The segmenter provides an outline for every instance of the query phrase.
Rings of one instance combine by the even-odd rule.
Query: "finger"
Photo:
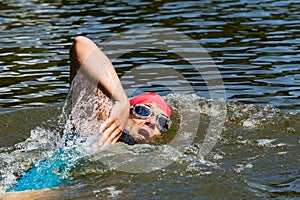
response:
[[[108,119],[104,121],[100,127],[99,131],[102,132],[103,132],[113,124],[115,120],[113,119],[115,118],[109,117]]]
[[[116,143],[121,136],[122,134],[122,129],[117,129],[115,135],[112,139],[111,143],[114,144]]]
[[[101,145],[100,147],[99,145],[100,150],[101,150],[105,149],[108,145],[113,144],[115,144],[118,139],[121,135],[121,131],[118,129],[117,129],[110,135],[112,136],[108,138],[104,141],[103,142]]]
[[[112,143],[113,145],[114,141],[118,140],[118,139],[121,135],[122,129],[121,129],[117,126],[114,128],[112,128],[110,129],[108,134],[106,134],[108,137],[106,141]]]
[[[111,125],[107,128],[106,129],[104,132],[102,132],[101,136],[98,142],[99,147],[103,146],[106,141],[109,141],[110,143],[111,137],[114,132],[118,127],[115,123],[111,123],[113,124],[109,124]]]
[[[100,149],[104,149],[107,145],[111,144],[115,144],[121,136],[122,134],[122,129],[121,129],[117,127],[117,128],[113,130],[113,131],[109,133],[109,137],[107,133],[104,135],[106,136],[105,140],[102,140],[100,146],[99,144]]]
[[[104,147],[110,144],[115,144],[113,142],[116,137],[117,136],[118,136],[120,131],[117,129],[111,134],[111,138],[110,136],[103,144],[103,148]]]

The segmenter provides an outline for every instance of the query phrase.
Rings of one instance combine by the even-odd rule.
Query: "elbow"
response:
[[[75,47],[76,48],[83,49],[87,48],[94,47],[96,46],[94,42],[90,39],[86,37],[82,36],[77,36],[74,40],[73,44]]]

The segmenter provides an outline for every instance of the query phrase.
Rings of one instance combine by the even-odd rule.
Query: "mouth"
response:
[[[150,135],[148,131],[144,129],[140,129],[139,128],[138,133],[142,140],[144,140],[150,137]]]

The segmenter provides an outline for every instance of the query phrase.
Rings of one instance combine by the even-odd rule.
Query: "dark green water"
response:
[[[128,94],[133,90],[157,91],[164,95],[177,91],[181,98],[175,95],[168,97],[175,109],[186,109],[189,122],[175,122],[180,126],[197,125],[196,136],[191,144],[181,144],[171,151],[173,163],[165,167],[148,173],[130,173],[103,166],[100,155],[85,159],[69,175],[75,180],[69,185],[54,189],[54,193],[44,195],[50,198],[71,199],[245,199],[273,198],[278,199],[296,199],[300,197],[300,169],[299,164],[300,122],[300,72],[300,9],[298,0],[258,1],[144,1],[43,1],[39,0],[15,1],[4,0],[0,2],[0,80],[1,190],[6,187],[18,174],[27,169],[31,162],[36,162],[40,159],[49,156],[47,148],[53,145],[52,139],[49,135],[54,134],[58,125],[57,121],[69,89],[69,65],[68,58],[69,48],[75,36],[82,35],[89,37],[105,50],[109,57],[113,57],[128,45],[139,47],[140,43],[149,47],[127,52],[113,62]],[[206,78],[213,79],[214,71],[209,68],[201,73],[187,62],[190,58],[179,56],[186,52],[200,50],[187,47],[188,42],[178,41],[171,36],[174,30],[190,38],[205,49],[218,68],[223,84],[217,83],[217,91],[221,91],[224,85],[226,96],[226,120],[220,138],[209,153],[201,158],[203,141],[212,119],[209,105],[211,96]],[[122,41],[106,42],[112,37],[124,36],[123,31],[138,30],[137,28],[159,29],[164,28],[163,37],[166,41],[161,45],[147,39],[147,33],[138,32],[136,38],[123,37]],[[19,143],[30,136],[34,138],[31,142]],[[166,66],[173,70],[171,74],[163,72]],[[187,135],[191,133],[186,130],[180,130],[178,134]],[[199,98],[187,96],[195,93]],[[222,113],[217,112],[214,116],[221,117]],[[127,153],[131,155],[132,151],[121,149]],[[192,120],[195,115],[201,120]],[[169,152],[161,154],[167,158]],[[114,153],[111,159],[117,159]],[[137,71],[139,75],[132,77]]]

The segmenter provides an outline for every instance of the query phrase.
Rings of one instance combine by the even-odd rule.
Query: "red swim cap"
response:
[[[169,106],[161,96],[155,93],[149,92],[147,93],[141,94],[135,97],[133,97],[130,101],[130,106],[133,106],[137,104],[153,104],[157,106],[165,112],[168,117],[170,117],[171,113],[171,110]]]

